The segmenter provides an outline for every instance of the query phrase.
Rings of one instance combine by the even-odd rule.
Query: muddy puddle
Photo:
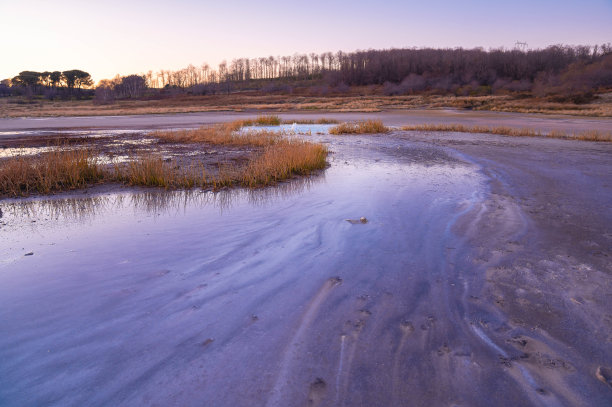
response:
[[[328,144],[330,168],[310,178],[298,179],[267,189],[212,192],[143,190],[89,191],[48,198],[0,201],[0,405],[194,405],[239,406],[566,405],[583,401],[562,385],[578,369],[573,361],[551,356],[555,374],[546,377],[535,363],[563,348],[553,339],[539,341],[539,359],[527,349],[529,327],[517,327],[487,298],[480,299],[475,291],[487,277],[465,242],[469,227],[480,228],[492,178],[468,156],[450,148],[396,136],[328,136],[323,129],[310,129],[309,139]],[[597,388],[595,373],[578,383]],[[602,392],[590,397],[598,404],[606,400],[605,383]],[[517,227],[508,240],[525,231]]]

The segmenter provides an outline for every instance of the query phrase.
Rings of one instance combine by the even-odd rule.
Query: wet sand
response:
[[[317,176],[258,191],[226,191],[218,194],[144,191],[95,191],[51,198],[0,201],[0,375],[0,405],[52,405],[379,406],[519,406],[608,406],[612,401],[612,309],[610,304],[612,289],[612,144],[452,133],[395,132],[384,136],[311,136],[330,145],[330,168]],[[346,222],[364,216],[368,222]]]

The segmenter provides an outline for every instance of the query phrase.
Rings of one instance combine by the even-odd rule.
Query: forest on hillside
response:
[[[342,94],[358,89],[361,94],[408,95],[419,94],[473,96],[504,94],[543,97],[578,103],[591,101],[597,93],[612,90],[612,45],[606,44],[598,46],[576,46],[556,45],[541,49],[528,50],[512,49],[449,49],[415,48],[312,54],[297,54],[290,56],[234,59],[230,63],[223,61],[216,69],[206,64],[199,66],[190,65],[180,70],[165,70],[116,77],[99,81],[93,93],[93,83],[86,72],[76,70],[63,72],[22,72],[14,78],[5,80],[0,85],[0,96],[30,96],[55,97],[92,96],[98,103],[112,103],[115,99],[156,98],[184,95],[203,95],[242,92],[256,92],[260,94],[304,94],[320,96]],[[74,72],[79,72],[76,78],[70,75]]]

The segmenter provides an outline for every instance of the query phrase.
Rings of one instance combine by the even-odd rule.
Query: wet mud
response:
[[[89,191],[72,196],[0,201],[0,405],[9,405],[420,406],[608,406],[612,400],[612,261],[612,183],[612,144],[451,133],[394,132],[384,136],[307,136],[330,146],[330,167],[323,173],[263,190],[207,192],[121,191]]]

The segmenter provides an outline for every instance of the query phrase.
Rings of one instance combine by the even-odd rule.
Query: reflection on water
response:
[[[84,136],[92,138],[106,137],[119,135],[148,133],[153,130],[139,129],[97,129],[75,130],[71,129],[70,131],[46,130],[40,130],[36,129],[34,130],[12,131],[0,131],[0,136],[5,137],[41,136],[68,136],[72,137],[77,136]]]
[[[44,146],[42,147],[26,147],[8,148],[4,148],[0,150],[0,158],[7,158],[20,156],[35,155],[52,151],[58,148],[57,147],[49,146]],[[63,147],[64,151],[67,148]]]
[[[199,189],[170,191],[166,190],[123,191],[115,193],[83,196],[75,195],[68,197],[37,198],[18,200],[8,200],[0,202],[0,206],[5,221],[9,219],[19,222],[24,222],[33,219],[45,221],[59,221],[66,220],[76,222],[84,222],[99,216],[103,216],[125,210],[131,207],[134,211],[154,216],[171,213],[184,212],[190,207],[213,207],[222,212],[231,208],[235,202],[246,202],[254,206],[262,206],[272,201],[291,197],[306,192],[314,185],[325,180],[324,172],[312,177],[297,178],[286,182],[280,183],[273,187],[249,190],[245,189],[227,189],[219,191],[204,191]],[[36,222],[31,225],[36,226]]]

